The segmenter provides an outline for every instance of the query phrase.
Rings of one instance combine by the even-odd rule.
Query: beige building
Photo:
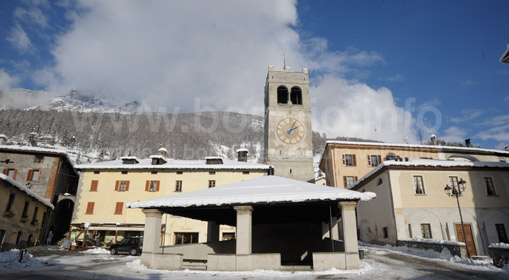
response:
[[[79,175],[73,166],[67,152],[60,150],[26,146],[10,145],[0,145],[0,168],[1,172],[19,183],[25,186],[38,195],[53,204],[55,210],[47,212],[48,217],[41,220],[42,226],[41,236],[36,237],[44,240],[51,229],[54,233],[53,242],[54,243],[63,238],[65,233],[68,232],[74,206],[74,202],[78,181]]]
[[[13,248],[25,248],[28,246],[33,246],[35,242],[41,242],[39,238],[44,218],[48,215],[45,215],[55,207],[48,201],[6,175],[0,173],[0,205],[2,212],[0,216],[0,251],[9,250]],[[43,244],[46,241],[42,240]]]
[[[160,149],[161,154],[138,160],[134,157],[125,157],[120,160],[76,166],[81,173],[78,189],[77,201],[72,222],[72,230],[79,241],[83,240],[83,236],[87,234],[94,240],[98,238],[107,243],[119,241],[126,236],[136,236],[143,235],[145,220],[145,216],[140,209],[129,209],[125,207],[126,203],[191,192],[267,175],[272,171],[271,166],[247,162],[247,150],[239,150],[239,161],[226,160],[221,158],[211,157],[201,160],[177,160],[166,158],[165,149]],[[179,244],[205,242],[207,235],[207,224],[200,221],[179,217],[164,215],[161,230],[161,244]],[[221,229],[220,239],[230,239],[235,238],[235,229],[224,225]]]
[[[385,143],[363,142],[337,141],[327,141],[320,163],[320,168],[326,175],[327,186],[345,188],[351,185],[385,160],[427,159],[434,159],[462,161],[478,161],[501,162],[509,162],[509,152],[505,151],[470,147],[458,147],[427,145],[395,144]]]
[[[385,161],[351,186],[352,190],[373,192],[378,196],[375,200],[359,203],[357,214],[360,240],[371,243],[396,244],[400,240],[407,240],[415,237],[448,241],[464,242],[457,201],[455,197],[449,197],[444,190],[447,184],[452,187],[465,187],[463,194],[459,199],[464,222],[468,248],[471,255],[487,255],[489,243],[508,242],[507,230],[509,229],[509,163],[501,162],[467,162],[463,161],[410,159],[409,161]],[[467,183],[461,184],[462,179]]]

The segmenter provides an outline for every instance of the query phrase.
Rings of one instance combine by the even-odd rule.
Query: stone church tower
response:
[[[311,108],[309,90],[308,70],[304,67],[303,72],[292,72],[290,68],[285,71],[275,71],[273,67],[269,65],[265,88],[265,161],[274,166],[274,175],[304,181],[314,182],[312,138],[311,117]]]

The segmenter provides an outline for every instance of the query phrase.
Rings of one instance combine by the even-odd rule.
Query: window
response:
[[[495,191],[495,189],[492,178],[490,177],[483,177],[484,182],[486,189],[487,195],[490,196],[495,196],[497,195]]]
[[[300,88],[295,86],[291,88],[291,92],[290,96],[292,104],[295,105],[302,105],[302,92]]]
[[[425,194],[425,190],[423,182],[423,180],[422,176],[413,176],[414,186],[415,194]]]
[[[234,240],[235,238],[235,232],[223,232],[222,235],[222,239],[223,241],[230,240]]]
[[[243,174],[246,175],[250,174],[250,172],[248,171],[243,171]]]
[[[9,212],[11,209],[15,199],[15,195],[14,193],[10,193],[9,197],[5,211],[5,212]]]
[[[24,206],[21,218],[23,222],[24,221],[25,221],[28,216],[27,214],[28,212],[29,205],[29,201],[26,201],[24,205]]]
[[[119,192],[128,191],[129,189],[129,182],[131,181],[116,181],[115,191],[121,191]]]
[[[388,229],[389,228],[385,227],[384,226],[383,231],[384,238],[388,238],[389,237],[388,234]]]
[[[209,171],[209,175],[215,175],[216,173],[216,171]]]
[[[146,187],[145,191],[150,192],[157,192],[159,191],[160,181],[152,180],[150,181],[146,181]]]
[[[95,203],[96,202],[88,202],[86,212],[85,214],[93,214]]]
[[[422,238],[428,239],[432,239],[431,228],[430,224],[421,224]]]
[[[34,163],[42,163],[44,158],[44,156],[42,155],[35,155],[34,159]]]
[[[128,171],[121,171],[121,174],[128,174]]]
[[[509,241],[506,233],[504,224],[495,224],[497,233],[498,235],[499,242],[505,243],[509,243]]]
[[[357,179],[358,179],[357,176],[343,176],[344,182],[344,187],[347,188],[354,184]]]
[[[117,215],[121,215],[123,210],[124,203],[122,202],[117,202],[116,205],[114,214]]]
[[[100,174],[100,171],[94,171],[94,174]]]
[[[343,154],[342,157],[343,162],[343,166],[356,166],[356,156],[352,154]]]
[[[284,86],[279,86],[277,89],[277,103],[280,104],[287,104],[288,102],[288,89]]]
[[[182,190],[182,182],[181,180],[177,180],[176,183],[175,188],[175,192],[181,192]]]
[[[158,174],[158,172],[156,171],[151,171],[151,174]]]
[[[92,180],[91,185],[90,191],[97,191],[98,184],[98,180]]]
[[[459,189],[458,182],[458,177],[456,176],[450,176],[449,179],[449,184],[452,188],[457,190]]]
[[[175,233],[175,244],[185,244],[198,243],[198,233],[190,233],[184,232],[186,233]]]
[[[382,178],[379,178],[379,179],[376,186],[379,186],[383,184],[383,182]]]
[[[31,224],[36,224],[37,222],[38,207],[35,207],[32,219]]]
[[[16,240],[15,244],[19,246],[21,245],[22,232],[20,230],[17,234]]]
[[[379,155],[368,155],[368,166],[373,167],[374,167],[378,166],[381,162],[381,156]]]
[[[7,168],[5,169],[4,170],[4,174],[6,175],[14,180],[16,180],[17,176],[17,169],[13,168]]]
[[[27,181],[39,181],[41,180],[41,176],[42,174],[41,170],[37,169],[33,169],[28,171]]]
[[[183,171],[178,171],[175,173],[179,175],[183,174]]]
[[[215,187],[216,183],[216,181],[214,180],[209,180],[208,187],[208,188],[212,188]]]

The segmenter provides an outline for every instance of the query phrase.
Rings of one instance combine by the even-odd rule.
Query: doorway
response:
[[[471,225],[464,224],[466,238],[467,239],[466,243],[468,247],[468,250],[470,254],[470,256],[475,256],[477,255],[472,232]],[[464,238],[463,231],[461,224],[456,224],[456,229],[457,237],[459,242],[465,242]]]

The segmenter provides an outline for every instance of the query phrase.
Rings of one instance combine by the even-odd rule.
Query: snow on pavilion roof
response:
[[[137,202],[132,202],[125,204],[129,208],[188,207],[195,206],[255,204],[268,203],[298,202],[315,201],[327,201],[358,200],[367,201],[376,197],[376,194],[369,192],[363,193],[349,190],[323,186],[276,176],[263,176],[257,178],[193,192],[163,197]]]
[[[40,202],[45,205],[52,209],[54,209],[54,207],[48,200],[43,198],[31,190],[27,187],[21,184],[4,174],[0,174],[0,180],[6,181],[7,182],[11,185],[17,188],[21,191],[32,197]]]

